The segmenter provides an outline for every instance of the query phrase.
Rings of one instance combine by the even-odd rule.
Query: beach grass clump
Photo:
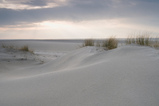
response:
[[[152,41],[151,36],[149,35],[145,35],[144,38],[145,38],[144,42],[145,40],[144,45],[149,46],[150,46],[150,45]]]
[[[135,44],[143,46],[148,46],[156,48],[159,48],[159,38],[158,37],[154,37],[150,34],[152,33],[140,33],[138,34],[137,34],[133,36],[128,36],[125,42],[127,43],[125,44]]]
[[[99,41],[97,39],[96,43],[93,39],[88,39],[84,40],[84,42],[82,46],[82,47],[89,46],[103,47],[105,49],[109,50],[117,48],[118,44],[118,40],[114,37],[111,37],[105,40],[101,41]]]
[[[9,50],[18,50],[32,53],[34,52],[30,49],[29,48],[27,45],[23,46],[19,48],[11,45],[2,44],[1,47]]]
[[[136,38],[136,44],[140,45],[144,45],[144,36],[140,35],[139,34]]]
[[[136,44],[146,46],[150,46],[151,39],[150,35],[138,35],[136,38]]]
[[[134,36],[128,36],[125,42],[127,44],[135,44],[136,41]]]
[[[94,46],[94,40],[92,39],[86,39],[85,41],[84,39],[83,47],[88,46]]]
[[[33,51],[29,49],[28,45],[24,45],[26,46],[21,47],[19,50],[27,52],[29,52],[33,53]]]
[[[151,42],[152,38],[151,40],[152,36],[151,38],[150,33],[140,33],[132,36],[128,36],[125,42],[127,43],[125,44],[135,44],[145,46],[150,46],[150,45],[152,41]]]
[[[26,45],[22,47],[18,50],[25,51],[29,51],[29,47]]]
[[[103,42],[102,46],[109,50],[117,48],[118,44],[118,41],[115,37],[111,37],[107,39],[103,41]]]
[[[13,49],[15,49],[15,47],[11,45],[2,44],[2,46],[1,44],[2,48]]]

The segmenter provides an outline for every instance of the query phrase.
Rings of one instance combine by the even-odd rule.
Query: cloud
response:
[[[66,2],[66,0],[29,0],[23,4],[34,6],[47,6],[49,4],[61,4]]]
[[[26,10],[37,9],[48,8],[52,8],[58,6],[59,6],[63,3],[65,2],[62,0],[63,1],[59,0],[58,1],[56,0],[22,0],[24,1],[18,0],[5,0],[7,1],[3,0],[3,1],[1,0],[0,3],[0,8],[10,9],[15,10]]]
[[[24,4],[36,6],[43,6],[47,5],[47,2],[44,0],[31,0],[33,1],[29,1],[25,3]]]
[[[72,21],[77,22],[75,21],[95,20],[108,19],[123,18],[134,23],[147,24],[157,25],[155,21],[159,22],[158,16],[159,5],[159,1],[157,0],[22,0],[24,1],[18,0],[8,0],[4,1],[1,0],[0,8],[0,20],[1,26],[11,25],[15,25],[23,23],[34,23],[49,20],[59,20]]]

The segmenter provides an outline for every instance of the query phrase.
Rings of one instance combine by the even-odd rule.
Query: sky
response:
[[[150,32],[159,37],[159,11],[158,13],[159,7],[159,0],[0,0],[0,39],[72,39],[95,38],[106,38],[111,36],[115,36],[119,38],[127,37],[127,36],[137,32]]]

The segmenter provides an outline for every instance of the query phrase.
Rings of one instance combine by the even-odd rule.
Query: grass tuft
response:
[[[117,48],[118,44],[118,40],[114,37],[111,37],[109,38],[102,42],[104,43],[101,45],[109,50]]]
[[[18,50],[25,51],[30,51],[28,46],[26,45],[22,47]]]
[[[134,36],[128,36],[125,42],[127,43],[125,44],[135,44],[143,46],[148,46],[156,48],[159,47],[159,42],[157,36],[156,38],[152,37],[150,33],[140,33]]]
[[[33,53],[33,51],[29,49],[30,48],[26,45],[20,48],[19,48],[12,46],[3,44],[1,45],[3,49],[4,48],[8,49],[12,50],[10,49],[14,50],[18,50],[28,52]]]
[[[108,50],[117,48],[118,44],[118,40],[114,37],[111,37],[107,39],[102,42],[100,41],[96,41],[96,44],[95,41],[92,39],[86,39],[83,44],[82,47],[88,46],[92,46],[101,47],[108,49]]]
[[[127,44],[135,44],[136,41],[134,36],[128,36],[125,42]]]
[[[150,46],[150,43],[151,39],[150,35],[138,35],[136,38],[136,44],[146,46]]]
[[[2,48],[12,49],[16,49],[15,48],[14,46],[2,44],[2,46],[1,44]]]
[[[27,52],[29,52],[33,53],[33,51],[29,49],[28,45],[24,45],[26,46],[21,47],[19,50]]]
[[[92,39],[86,39],[83,44],[83,47],[88,46],[94,46],[94,40]]]

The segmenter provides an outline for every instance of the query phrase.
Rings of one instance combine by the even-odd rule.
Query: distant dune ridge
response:
[[[82,41],[74,42],[76,41],[31,41],[2,41],[7,45],[12,45],[16,47],[21,47],[24,45],[28,45],[29,48],[35,52],[33,54],[28,52],[22,51],[15,51],[0,47],[0,106],[159,106],[159,100],[158,102],[159,94],[159,50],[148,46],[139,46],[134,44],[128,45],[119,42],[118,48],[110,50],[105,50],[100,47],[92,46],[88,46],[80,48],[79,46],[82,45]]]

